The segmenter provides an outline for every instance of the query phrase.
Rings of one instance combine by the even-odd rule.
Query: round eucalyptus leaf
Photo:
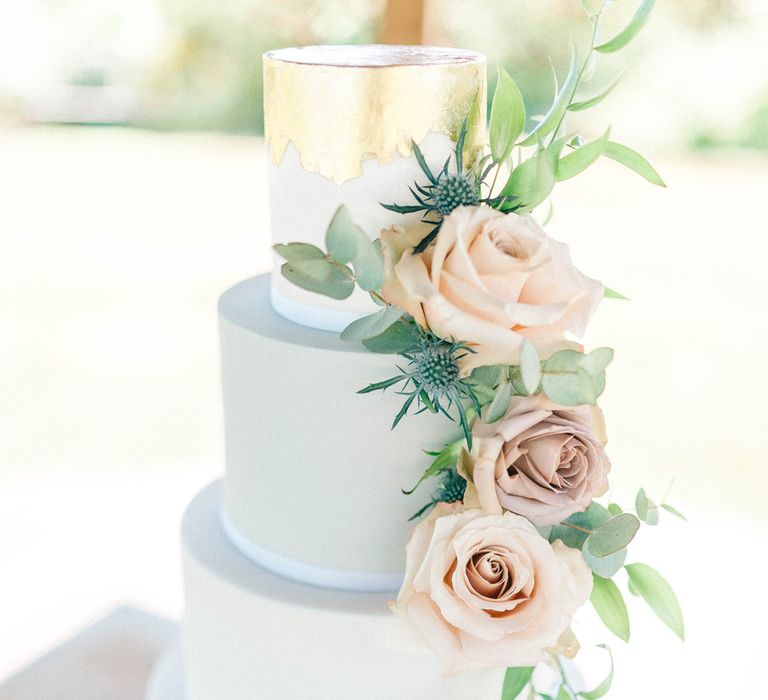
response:
[[[347,341],[360,341],[376,337],[385,331],[402,317],[404,313],[403,309],[393,306],[388,306],[368,316],[355,320],[344,329],[341,334],[341,339]]]
[[[586,545],[593,556],[598,557],[605,557],[618,552],[623,549],[632,541],[640,526],[640,522],[633,514],[623,513],[612,517],[596,528],[588,538]]]

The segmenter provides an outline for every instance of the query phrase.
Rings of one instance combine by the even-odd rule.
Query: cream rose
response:
[[[554,404],[542,395],[529,397],[514,397],[504,417],[491,425],[479,419],[473,425],[473,468],[472,477],[482,509],[495,515],[505,510],[524,516],[537,525],[557,524],[575,512],[586,510],[593,498],[606,492],[610,463],[604,451],[605,439],[602,414],[596,407],[582,406],[567,408]]]
[[[568,548],[558,540],[553,544],[542,538],[528,520],[510,513],[491,517],[476,509],[461,512],[454,506],[440,504],[429,518],[416,527],[407,548],[406,578],[394,608],[407,616],[425,640],[441,658],[445,673],[449,675],[476,668],[530,666],[544,659],[545,651],[556,646],[561,639],[573,644],[569,626],[574,613],[590,596],[592,577],[578,550]]]
[[[459,207],[445,218],[434,245],[421,254],[413,254],[413,246],[425,235],[422,227],[406,231],[397,227],[381,233],[385,262],[385,283],[381,292],[387,301],[406,310],[422,325],[430,327],[438,336],[468,342],[477,352],[467,358],[467,369],[488,364],[517,364],[523,336],[532,341],[544,357],[564,347],[567,333],[580,338],[603,295],[603,285],[579,272],[572,263],[568,246],[548,237],[530,216],[523,217],[513,213],[505,215],[489,207]]]

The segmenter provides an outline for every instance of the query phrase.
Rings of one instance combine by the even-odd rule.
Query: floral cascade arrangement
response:
[[[546,114],[526,132],[526,105],[512,77],[500,66],[488,124],[489,142],[484,155],[465,154],[466,121],[456,139],[456,149],[438,173],[429,168],[417,144],[411,145],[424,179],[411,185],[412,203],[382,205],[396,214],[422,214],[419,222],[382,231],[378,240],[370,241],[343,206],[336,211],[326,233],[326,251],[303,242],[274,246],[286,261],[280,270],[287,279],[305,289],[343,300],[359,285],[382,308],[352,323],[340,334],[343,340],[362,343],[369,351],[399,356],[393,376],[370,384],[361,393],[391,390],[405,397],[392,427],[412,413],[428,412],[457,423],[457,440],[430,453],[434,459],[407,494],[430,481],[435,484],[427,503],[412,516],[419,519],[406,549],[406,575],[393,610],[408,618],[440,658],[447,675],[485,667],[507,667],[501,698],[511,700],[527,689],[529,698],[597,700],[610,692],[614,661],[605,680],[593,690],[575,690],[560,659],[574,657],[579,645],[570,627],[575,611],[589,600],[610,632],[627,642],[631,628],[624,598],[614,578],[623,569],[630,593],[641,598],[682,639],[684,627],[679,601],[664,578],[646,563],[626,563],[627,549],[642,524],[656,526],[661,510],[684,517],[667,502],[658,506],[640,489],[632,512],[615,503],[598,503],[608,488],[609,470],[603,415],[597,405],[613,355],[611,348],[584,349],[579,343],[602,298],[625,298],[575,268],[567,245],[549,237],[530,213],[551,194],[555,183],[578,175],[602,156],[618,161],[654,184],[665,185],[655,169],[637,152],[609,139],[609,130],[591,142],[566,128],[566,117],[601,103],[616,84],[594,96],[581,97],[588,68],[598,55],[619,51],[633,39],[648,18],[654,0],[644,0],[625,29],[608,41],[599,42],[602,11],[581,0],[592,25],[592,43],[581,61],[574,48],[570,68]],[[537,689],[533,672],[539,663],[549,663],[557,680],[553,695]]]

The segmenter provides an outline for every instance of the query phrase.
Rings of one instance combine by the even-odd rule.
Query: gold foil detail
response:
[[[470,163],[483,146],[485,139],[486,85],[485,59],[481,54],[444,49],[378,46],[374,47],[312,47],[270,52],[264,58],[265,132],[275,166],[281,162],[289,142],[293,142],[305,170],[321,174],[339,184],[360,175],[364,160],[375,159],[381,163],[389,162],[397,155],[410,156],[412,140],[420,144],[430,131],[445,134],[455,141],[465,116],[470,118],[464,156]]]

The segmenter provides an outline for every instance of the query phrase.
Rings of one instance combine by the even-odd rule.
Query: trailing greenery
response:
[[[558,656],[551,655],[548,662],[551,667],[555,672],[557,677],[550,694],[538,689],[534,677],[535,667],[525,667],[507,668],[502,689],[501,700],[517,700],[522,697],[521,693],[527,688],[529,692],[527,696],[530,700],[598,700],[608,694],[611,687],[614,674],[614,663],[610,648],[605,644],[599,644],[599,648],[605,649],[609,658],[609,670],[605,678],[593,690],[576,690],[573,686],[565,672],[562,662]]]

